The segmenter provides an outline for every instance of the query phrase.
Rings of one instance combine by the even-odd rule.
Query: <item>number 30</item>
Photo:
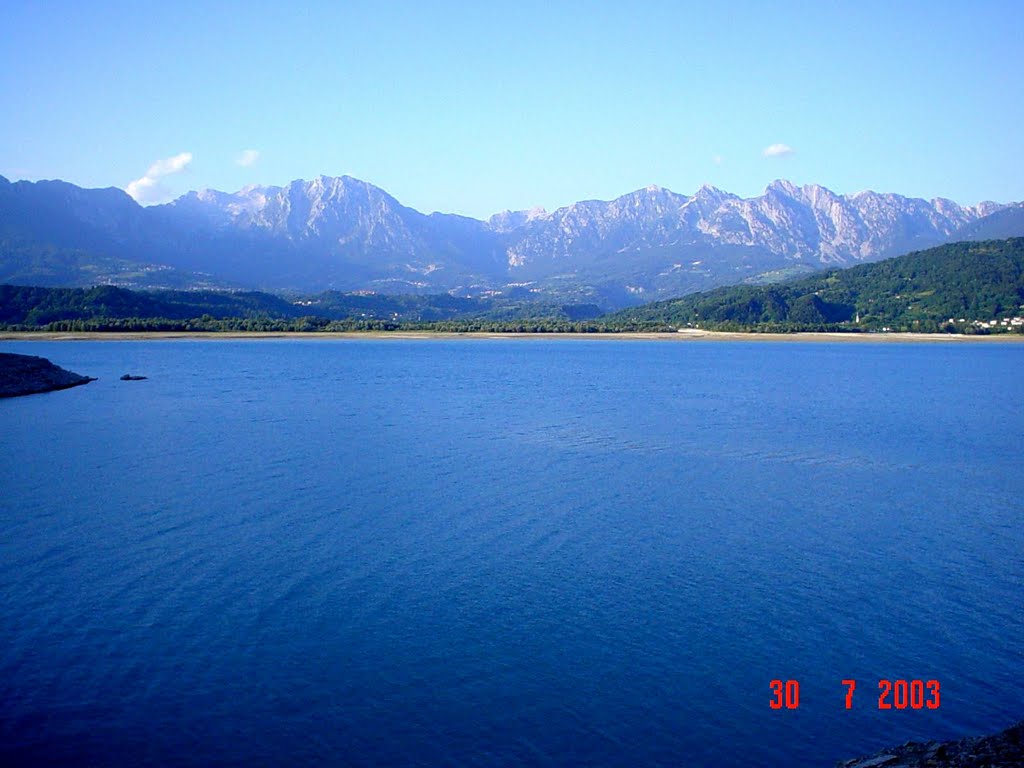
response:
[[[771,681],[770,686],[775,696],[769,705],[773,709],[796,709],[799,705],[799,682],[795,680],[782,681],[777,679]]]

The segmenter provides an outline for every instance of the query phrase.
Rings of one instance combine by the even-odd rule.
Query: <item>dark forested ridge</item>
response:
[[[113,320],[160,318],[171,320],[187,320],[205,315],[224,318],[254,316],[295,317],[300,314],[290,302],[274,295],[252,292],[231,293],[212,291],[161,291],[149,292],[135,291],[107,285],[85,289],[28,287],[4,285],[0,287],[0,323],[33,327],[44,326],[62,321],[84,321],[102,318]]]
[[[0,328],[11,330],[95,331],[333,331],[406,329],[477,332],[564,332],[669,331],[684,328],[770,332],[819,331],[888,331],[969,333],[1024,332],[1024,239],[955,243],[880,262],[814,274],[785,284],[733,286],[602,315],[596,305],[564,305],[536,300],[532,295],[470,298],[447,295],[393,295],[329,292],[308,296],[281,296],[257,292],[180,291],[133,291],[108,285],[79,290],[0,285]]]
[[[284,297],[260,292],[183,291],[136,291],[107,285],[90,288],[53,288],[0,285],[0,328],[11,330],[90,331],[189,331],[386,330],[402,327],[430,328],[440,324],[460,323],[472,330],[483,330],[506,323],[529,324],[530,328],[581,321],[601,314],[597,306],[585,304],[562,305],[522,298],[473,299],[447,295],[390,295],[330,292],[309,296]]]
[[[986,333],[1006,331],[1024,332],[1024,237],[1010,240],[954,243],[879,262],[825,272],[791,282],[765,286],[733,286],[624,310],[601,318],[611,324],[638,329],[658,327],[696,327],[713,330],[793,331],[819,330]]]

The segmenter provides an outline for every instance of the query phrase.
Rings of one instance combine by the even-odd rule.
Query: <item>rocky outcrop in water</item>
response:
[[[999,768],[1024,765],[1024,720],[997,734],[943,742],[908,742],[900,746],[884,750],[874,755],[838,762],[836,768]]]
[[[7,353],[0,353],[0,397],[9,397],[48,392],[78,386],[95,380],[95,378],[80,375],[62,368],[41,357]]]

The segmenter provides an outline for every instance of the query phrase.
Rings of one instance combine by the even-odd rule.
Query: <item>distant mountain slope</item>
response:
[[[916,246],[941,242],[960,228],[1003,207],[991,202],[968,208],[942,198],[930,201],[872,192],[840,196],[819,185],[796,186],[781,179],[769,185],[762,196],[746,200],[706,185],[690,198],[658,187],[647,187],[609,202],[585,201],[530,220],[514,231],[520,235],[508,249],[510,265],[525,266],[545,257],[569,264],[611,251],[621,254],[671,246],[740,246],[791,259],[828,264],[872,260],[902,253]]]
[[[690,196],[651,186],[608,201],[582,201],[549,213],[539,209],[497,214],[486,222],[448,214],[424,214],[404,206],[380,188],[350,177],[319,177],[278,187],[251,186],[232,194],[208,190],[190,193],[169,204],[142,209],[120,190],[85,190],[63,182],[11,183],[0,177],[0,278],[57,285],[80,284],[90,273],[131,287],[190,278],[197,285],[224,284],[273,290],[372,290],[379,293],[452,294],[477,298],[524,289],[553,300],[598,303],[609,308],[731,283],[770,281],[795,272],[875,260],[944,242],[970,227],[1003,226],[992,217],[1006,207],[992,202],[966,208],[946,199],[925,200],[872,192],[840,196],[817,184],[798,187],[786,181],[772,182],[761,196],[745,199],[707,185]]]
[[[1024,203],[1004,208],[965,226],[955,234],[957,240],[982,240],[1005,239],[1016,237],[1024,237]]]
[[[285,187],[249,187],[233,195],[209,190],[191,193],[169,204],[149,210],[169,226],[184,224],[194,234],[190,249],[169,257],[174,265],[201,271],[216,263],[218,271],[238,276],[244,271],[262,287],[368,289],[391,293],[417,293],[436,285],[452,288],[482,280],[501,270],[496,241],[485,222],[441,214],[425,215],[406,207],[378,187],[349,177],[332,178],[321,176],[309,182],[295,181]],[[228,251],[241,240],[242,246]]]
[[[217,279],[209,275],[176,269],[166,265],[131,260],[80,249],[64,248],[43,242],[29,243],[17,240],[0,240],[0,284],[34,285],[57,287],[86,287],[100,285],[118,285],[146,289],[164,288],[223,289],[235,287],[227,281]]]
[[[208,275],[183,272],[160,262],[161,256],[177,249],[173,224],[168,230],[120,189],[85,189],[60,181],[20,182],[12,183],[0,175],[0,283],[55,286],[88,286],[100,284],[127,284],[139,287],[231,287],[231,283]]]
[[[1024,316],[1024,237],[998,241],[968,242],[946,245],[871,264],[820,273],[788,283],[765,286],[734,286],[628,309],[602,318],[606,322],[637,326],[656,325],[683,327],[793,330],[797,328],[833,327],[840,329],[927,331],[952,330],[972,332],[1024,328],[1010,319]]]
[[[0,176],[0,240],[20,239],[27,243],[41,242],[63,248],[106,250],[110,256],[130,256],[131,245],[138,242],[149,227],[145,210],[120,189],[84,189],[62,181],[11,182]]]

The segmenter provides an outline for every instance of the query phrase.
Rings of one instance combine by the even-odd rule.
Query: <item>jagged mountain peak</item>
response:
[[[979,217],[985,217],[991,215],[1008,207],[1017,207],[1024,206],[1024,203],[1012,203],[1008,205],[987,200],[978,203],[973,209]]]
[[[883,193],[868,189],[864,189],[848,195],[846,195],[847,199],[853,200],[872,199],[887,199],[893,197],[892,193]],[[907,200],[911,198],[903,198]]]
[[[828,264],[872,259],[897,254],[902,249],[934,245],[983,214],[980,208],[971,211],[943,198],[929,201],[868,191],[845,197],[817,184],[798,186],[785,178],[772,181],[760,197],[744,199],[705,183],[693,196],[681,195],[654,183],[611,200],[583,200],[549,213],[545,210],[503,211],[482,222],[444,214],[425,216],[402,205],[379,187],[348,176],[319,176],[309,181],[296,180],[284,188],[260,188],[225,196],[211,194],[209,199],[241,224],[286,234],[290,239],[394,245],[405,241],[410,254],[429,251],[428,240],[451,224],[482,238],[486,232],[506,239],[506,262],[515,269],[532,263],[564,261],[567,266],[605,252],[628,252],[666,246],[729,245],[773,254],[773,258],[808,260]],[[426,220],[430,223],[429,236],[420,234]]]
[[[223,204],[228,202],[238,196],[245,196],[255,189],[259,188],[248,187],[241,190],[237,193],[228,193],[209,188],[204,188],[197,191],[193,191],[189,192],[172,202],[172,204],[185,200],[197,200],[201,202],[213,204]]]
[[[309,196],[341,195],[350,194],[377,194],[391,197],[384,190],[372,184],[347,175],[336,176],[319,175],[309,180],[297,179],[290,182],[283,188],[290,193],[300,192]]]
[[[711,184],[705,183],[694,194],[693,199],[699,201],[707,203],[720,203],[726,200],[733,199],[738,199],[736,195],[723,190]]]
[[[495,231],[501,233],[509,232],[536,220],[549,218],[551,215],[544,207],[536,206],[532,208],[517,211],[505,210],[491,216],[486,223]]]
[[[384,190],[368,182],[347,175],[337,176],[319,175],[310,179],[295,179],[281,186],[271,185],[250,184],[233,193],[228,193],[210,189],[201,191],[212,195],[226,195],[232,198],[258,196],[271,197],[279,194],[324,197],[357,194],[382,196],[393,200],[394,198]]]
[[[300,186],[309,189],[330,189],[334,190],[349,189],[372,189],[377,190],[379,188],[368,182],[353,177],[348,175],[332,176],[321,174],[308,181],[301,179],[295,180],[288,186]]]
[[[776,179],[766,186],[765,193],[766,196],[773,193],[796,199],[803,198],[803,190],[795,185],[791,181],[784,179]]]
[[[616,198],[617,200],[628,199],[668,199],[684,197],[669,189],[655,184],[651,184]]]
[[[545,281],[561,290],[595,290],[597,285],[635,297],[669,296],[753,277],[762,272],[870,261],[950,241],[968,227],[1008,207],[988,201],[969,208],[943,198],[927,200],[871,191],[842,196],[818,184],[800,186],[781,178],[770,183],[761,196],[742,198],[705,183],[690,197],[653,184],[609,200],[586,200],[548,212],[541,208],[497,213],[485,221],[444,213],[426,215],[404,206],[384,190],[354,177],[323,175],[278,186],[251,185],[232,193],[209,189],[192,192],[166,205],[141,208],[121,190],[85,190],[61,181],[0,183],[0,222],[11,237],[103,252],[207,273],[236,284],[269,288],[366,289],[388,292],[459,290],[478,285],[489,290],[510,283]],[[1014,232],[1022,226],[1020,210],[1011,210],[993,224],[969,232]]]
[[[813,206],[817,207],[824,204],[831,205],[835,204],[841,199],[838,195],[826,187],[816,184],[811,184],[802,186],[802,190],[805,198]]]

